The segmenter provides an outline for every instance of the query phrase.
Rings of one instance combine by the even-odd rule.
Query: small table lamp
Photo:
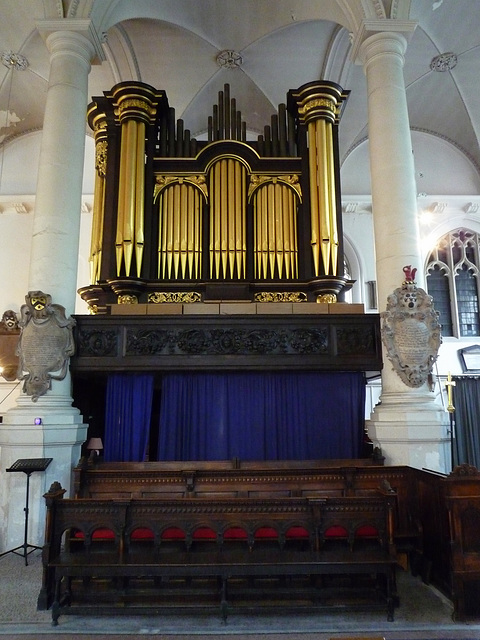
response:
[[[100,455],[100,451],[103,450],[103,446],[102,439],[98,437],[93,437],[89,439],[87,444],[87,448],[90,452],[89,459],[94,459],[95,457]]]

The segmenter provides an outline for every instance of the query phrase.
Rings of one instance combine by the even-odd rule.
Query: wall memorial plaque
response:
[[[35,401],[51,388],[51,379],[60,380],[65,378],[68,365],[68,359],[74,352],[73,327],[75,323],[74,319],[66,317],[64,307],[51,303],[51,296],[40,291],[28,292],[25,298],[26,302],[20,309],[21,317],[20,322],[21,332],[18,345],[19,365],[18,378],[24,381],[23,391]]]
[[[438,355],[438,351],[441,343],[441,326],[438,321],[438,313],[434,310],[433,299],[423,289],[417,288],[414,279],[416,270],[407,265],[404,269],[406,279],[401,287],[396,289],[387,299],[387,310],[381,314],[382,322],[382,339],[387,350],[387,354],[396,372],[406,385],[412,387],[420,387],[427,381]]]
[[[3,314],[0,324],[0,374],[5,380],[10,381],[16,380],[19,361],[18,357],[16,353],[20,332],[17,316],[13,310],[6,310]]]

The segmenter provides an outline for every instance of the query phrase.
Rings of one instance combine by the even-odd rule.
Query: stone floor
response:
[[[396,609],[394,622],[387,622],[384,612],[364,613],[343,611],[324,614],[290,614],[279,612],[274,615],[263,613],[246,614],[232,613],[225,625],[217,615],[145,616],[111,616],[90,617],[75,615],[61,615],[58,627],[52,627],[50,611],[36,611],[36,602],[41,582],[41,562],[39,551],[28,555],[28,567],[23,558],[11,553],[0,558],[0,635],[7,640],[29,640],[40,636],[51,637],[60,640],[79,637],[83,640],[120,637],[124,640],[141,636],[161,636],[162,640],[186,640],[231,635],[237,640],[256,640],[265,636],[265,640],[275,640],[276,636],[285,640],[361,639],[412,640],[480,640],[480,620],[469,623],[457,623],[452,620],[452,603],[436,590],[401,569],[398,575],[398,588],[401,605]]]

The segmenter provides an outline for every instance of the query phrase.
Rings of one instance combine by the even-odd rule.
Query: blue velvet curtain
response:
[[[454,465],[466,463],[474,466],[480,470],[480,431],[479,427],[480,405],[480,380],[478,377],[458,376],[454,376],[455,385],[453,388],[453,401],[455,408],[455,435],[453,457],[453,461]]]
[[[158,455],[158,460],[224,460],[236,457],[246,460],[318,459],[360,457],[364,430],[365,384],[363,374],[358,372],[324,373],[310,372],[232,373],[174,373],[163,376]]]
[[[154,377],[150,374],[113,374],[108,377],[106,396],[104,447],[104,460],[109,461],[144,461],[147,450],[150,428],[154,382]]]

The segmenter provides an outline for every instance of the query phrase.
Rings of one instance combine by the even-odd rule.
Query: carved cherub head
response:
[[[25,297],[26,304],[32,317],[38,319],[40,319],[48,317],[48,312],[49,306],[51,302],[51,296],[40,291],[30,291]]]
[[[2,323],[7,331],[15,331],[18,327],[18,321],[16,313],[12,310],[8,310],[3,313],[2,319]]]

